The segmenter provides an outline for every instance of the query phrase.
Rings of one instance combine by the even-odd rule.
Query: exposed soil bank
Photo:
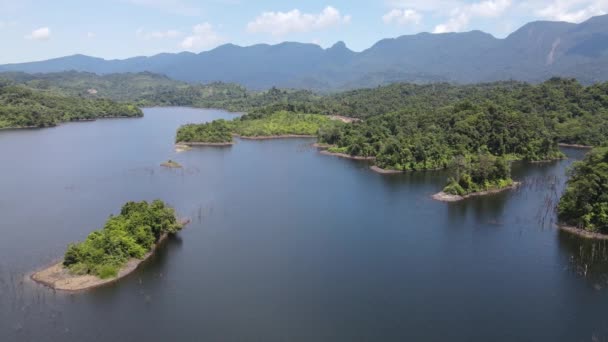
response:
[[[161,166],[169,168],[182,168],[182,165],[174,161],[170,160],[169,161],[162,163],[161,162]]]
[[[320,143],[316,142],[318,143],[313,143],[311,146],[318,149],[322,150],[326,150],[331,147],[334,146],[329,144]]]
[[[502,188],[498,189],[494,189],[478,192],[471,193],[464,196],[448,194],[442,191],[432,196],[433,199],[444,202],[455,202],[463,200],[472,197],[481,196],[498,193],[513,189],[521,185],[521,182],[513,182],[513,184],[507,187]]]
[[[594,147],[589,145],[572,144],[562,143],[557,144],[561,147],[579,148],[580,149],[591,149]]]
[[[234,145],[234,142],[222,142],[218,143],[208,142],[180,142],[176,144],[176,150],[179,149],[183,149],[183,146],[191,147],[196,146],[216,146],[220,147],[225,146],[230,146]]]
[[[586,231],[586,230],[571,226],[562,225],[558,225],[558,228],[563,231],[585,238],[589,239],[602,240],[608,240],[608,235],[604,234]]]
[[[0,128],[0,131],[5,130],[28,130],[35,129],[52,128],[57,127],[61,125],[66,123],[79,122],[93,122],[98,120],[111,119],[119,119],[140,118],[144,117],[143,116],[120,116],[100,117],[93,119],[78,119],[58,122],[57,124],[46,126],[26,126],[8,127],[4,127]]]
[[[343,153],[340,153],[330,152],[327,150],[321,150],[320,153],[324,155],[333,156],[349,159],[356,160],[366,160],[368,161],[375,160],[375,157],[371,157],[355,156]]]
[[[375,165],[374,165],[369,168],[373,171],[382,174],[400,174],[405,172],[403,171],[396,170],[384,169],[379,167]]]
[[[284,135],[262,136],[249,136],[233,135],[236,137],[246,140],[264,140],[274,139],[295,138],[316,138],[316,135],[310,135],[288,134],[284,134]]]
[[[31,275],[31,279],[36,282],[57,290],[75,292],[94,288],[115,282],[133,272],[145,261],[152,256],[155,251],[169,236],[169,234],[163,234],[159,240],[142,259],[131,258],[114,278],[102,279],[94,275],[75,275],[70,273],[68,269],[63,266],[63,261],[57,263],[40,271],[36,272]],[[187,219],[181,221],[182,225],[188,224],[191,220]]]
[[[193,148],[189,146],[184,144],[176,144],[175,147],[175,152],[184,152],[192,149]]]

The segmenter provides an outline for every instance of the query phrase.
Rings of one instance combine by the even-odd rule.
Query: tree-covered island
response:
[[[511,179],[509,162],[503,157],[496,157],[486,152],[482,154],[468,158],[463,156],[458,156],[454,158],[450,167],[454,175],[448,179],[448,184],[444,187],[443,191],[434,195],[433,198],[437,200],[449,202],[458,201],[468,197],[488,194],[498,192],[512,188],[519,184]]]
[[[173,209],[160,200],[156,200],[150,203],[145,201],[139,202],[128,202],[122,208],[120,214],[109,218],[102,229],[92,232],[83,242],[70,244],[65,253],[63,261],[48,268],[32,275],[32,279],[56,289],[63,290],[80,290],[101,285],[126,275],[133,271],[141,262],[151,255],[157,245],[165,239],[168,235],[178,233],[187,222],[179,222]]]
[[[209,145],[232,144],[234,135],[247,139],[260,139],[296,137],[314,137],[322,130],[340,126],[345,124],[338,120],[333,120],[328,116],[323,115],[295,113],[284,111],[278,111],[273,113],[260,115],[253,114],[245,115],[230,121],[220,119],[209,123],[184,125],[179,128],[176,135],[177,144]]]

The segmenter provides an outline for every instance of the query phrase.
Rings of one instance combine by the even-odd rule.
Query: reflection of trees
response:
[[[560,247],[569,255],[569,269],[576,274],[589,279],[597,286],[602,287],[608,286],[608,240],[596,240],[584,238],[563,231],[559,231],[558,238]]]

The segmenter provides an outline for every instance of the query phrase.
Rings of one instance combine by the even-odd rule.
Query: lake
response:
[[[586,241],[556,231],[554,207],[564,186],[566,168],[585,151],[564,149],[571,159],[543,164],[514,163],[513,178],[525,182],[518,190],[448,204],[434,201],[429,197],[443,188],[447,172],[423,172],[383,176],[370,171],[367,164],[319,154],[308,139],[241,141],[229,148],[203,147],[182,153],[173,152],[174,133],[180,124],[235,117],[224,111],[181,108],[145,108],[145,117],[64,124],[53,129],[0,131],[0,341],[167,341],[171,340],[234,341],[608,341],[608,255],[606,243]],[[68,243],[82,240],[128,200],[152,200],[158,198],[168,202],[182,215],[194,221],[130,276],[110,286],[74,294],[53,291],[28,280],[27,274],[60,259]],[[184,169],[163,169],[159,164],[169,159],[178,161]]]

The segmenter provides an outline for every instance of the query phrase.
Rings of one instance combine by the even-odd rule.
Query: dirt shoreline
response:
[[[318,153],[325,155],[338,157],[342,158],[355,160],[372,161],[376,159],[375,157],[371,157],[355,156],[343,153],[331,152],[327,150],[322,150]]]
[[[557,225],[560,230],[564,231],[577,236],[589,239],[602,240],[608,240],[608,235],[599,233],[591,232],[587,231],[583,229],[571,226],[563,225]]]
[[[381,168],[375,165],[374,165],[370,167],[370,171],[371,170],[377,173],[382,174],[388,175],[391,174],[401,174],[405,172],[405,171],[396,170],[386,169]]]
[[[589,145],[571,144],[563,143],[559,143],[558,146],[562,147],[566,147],[584,149],[591,149],[594,147]]]
[[[231,146],[235,144],[234,142],[221,142],[217,143],[209,142],[180,142],[175,145],[176,149],[180,148],[180,144],[182,146],[194,147],[195,146],[214,146],[218,147]]]
[[[163,234],[159,240],[142,259],[137,259],[133,258],[128,261],[124,267],[120,269],[116,277],[106,279],[102,279],[94,275],[73,275],[63,265],[63,260],[39,271],[33,273],[30,277],[34,282],[41,284],[55,290],[70,292],[76,292],[96,288],[105,285],[113,283],[125,277],[135,271],[140,265],[151,257],[154,253],[168,238],[170,234]],[[182,225],[188,224],[191,220],[187,219],[181,221]]]
[[[32,126],[10,127],[4,127],[0,128],[0,131],[7,130],[30,130],[37,129],[52,128],[57,127],[63,124],[69,123],[86,122],[93,122],[98,120],[111,119],[118,119],[141,118],[144,116],[115,116],[113,117],[101,117],[93,119],[80,119],[64,121],[60,122],[55,125],[45,126]]]
[[[468,198],[487,195],[494,194],[514,189],[521,185],[521,182],[513,182],[513,184],[507,187],[502,188],[498,189],[486,190],[487,191],[476,192],[469,194],[463,196],[457,195],[448,194],[442,191],[431,196],[435,200],[445,202],[455,202],[463,200]]]
[[[171,168],[182,168],[182,165],[174,161],[170,160],[171,161],[164,162],[160,164],[162,167]]]
[[[331,152],[327,150],[335,145],[324,144],[322,143],[313,143],[311,146],[315,148],[319,149],[319,153],[325,155],[329,156],[333,156],[347,159],[356,160],[372,161],[376,159],[375,157],[369,157],[355,156],[344,153],[332,152]]]
[[[316,138],[316,135],[310,135],[288,134],[279,135],[265,136],[246,136],[236,135],[236,134],[232,136],[242,139],[247,140],[267,140],[276,139],[297,138]]]

